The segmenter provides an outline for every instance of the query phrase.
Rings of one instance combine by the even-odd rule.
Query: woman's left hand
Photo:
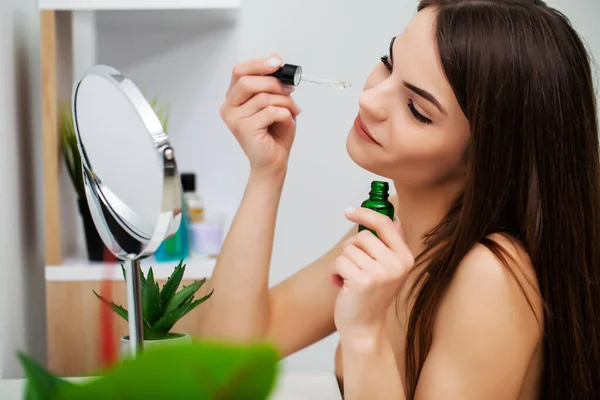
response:
[[[345,210],[347,219],[377,232],[377,237],[367,230],[360,232],[345,242],[342,254],[333,263],[333,280],[342,288],[337,298],[334,314],[334,320],[342,341],[369,339],[374,335],[380,335],[385,325],[385,319],[389,308],[396,297],[400,286],[414,263],[414,258],[407,245],[399,222],[367,208]]]

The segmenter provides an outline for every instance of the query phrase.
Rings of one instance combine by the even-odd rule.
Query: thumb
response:
[[[402,228],[402,226],[401,222],[398,217],[399,216],[395,216],[394,219],[394,224],[404,241],[406,242],[406,236]]]

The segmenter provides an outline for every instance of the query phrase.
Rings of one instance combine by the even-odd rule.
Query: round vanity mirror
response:
[[[182,214],[182,192],[173,149],[153,108],[133,82],[111,67],[100,65],[90,69],[74,84],[72,96],[73,119],[80,153],[87,201],[94,223],[102,240],[111,252],[120,259],[125,261],[127,281],[130,343],[133,355],[142,349],[143,336],[139,283],[139,260],[152,255],[164,240],[176,232],[180,225]]]

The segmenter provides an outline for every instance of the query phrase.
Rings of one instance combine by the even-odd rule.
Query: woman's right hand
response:
[[[282,63],[278,55],[247,61],[234,66],[231,82],[226,94],[226,98],[220,110],[222,118],[241,146],[250,162],[252,172],[259,174],[274,174],[285,172],[295,133],[295,118],[301,111],[290,96],[294,88],[283,84],[276,78],[268,75],[278,70]]]

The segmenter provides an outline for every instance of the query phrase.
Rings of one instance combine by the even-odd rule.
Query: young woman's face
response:
[[[400,35],[393,40],[387,60],[378,64],[367,79],[359,101],[359,113],[347,139],[347,149],[350,156],[358,165],[376,174],[392,179],[397,183],[419,186],[431,185],[462,178],[465,174],[466,162],[465,154],[469,138],[469,124],[456,99],[452,89],[446,78],[438,55],[435,34],[435,11],[425,9],[417,14]]]

